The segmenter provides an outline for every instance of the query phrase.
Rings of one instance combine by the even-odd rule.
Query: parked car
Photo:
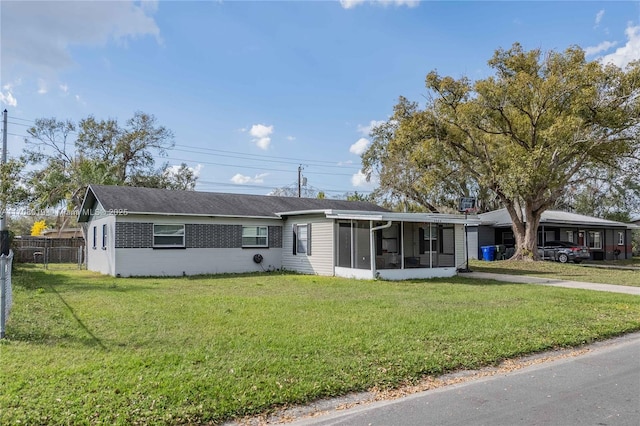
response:
[[[547,241],[543,247],[539,247],[539,253],[543,259],[549,259],[558,261],[562,263],[566,263],[571,260],[575,263],[579,263],[586,259],[590,259],[590,252],[588,247],[574,243],[565,241]]]

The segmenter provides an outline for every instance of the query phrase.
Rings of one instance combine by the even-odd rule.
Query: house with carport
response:
[[[394,280],[453,276],[466,265],[465,225],[480,223],[475,219],[455,214],[395,213],[369,202],[171,190],[117,186],[90,185],[87,191],[77,220],[86,228],[86,260],[88,269],[114,276],[170,276],[251,272],[273,270],[288,270],[302,273],[363,279],[380,278]]]
[[[547,241],[565,241],[580,244],[588,247],[591,255],[591,260],[607,260],[628,259],[632,258],[632,230],[639,229],[637,225],[625,223],[567,212],[554,210],[546,210],[542,215],[538,230],[538,246],[544,246]],[[471,242],[477,244],[469,246],[472,257],[482,258],[480,251],[482,246],[493,245],[504,245],[507,249],[505,257],[509,254],[509,248],[514,246],[515,242],[511,219],[506,209],[501,209],[477,215],[481,225],[472,231],[478,235]]]

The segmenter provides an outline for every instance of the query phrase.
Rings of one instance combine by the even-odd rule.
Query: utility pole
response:
[[[0,229],[0,255],[9,255],[9,235],[7,227],[7,223],[6,200],[8,195],[3,192],[1,195],[2,199],[0,202],[1,203]],[[3,169],[7,162],[7,129],[8,119],[7,121],[8,113],[6,109],[3,112],[2,158],[1,163]],[[9,186],[4,182],[1,183],[6,189]],[[9,177],[4,175],[3,180]]]
[[[302,170],[302,166],[300,165],[299,164],[298,171],[298,198],[301,198],[302,180],[302,173],[301,175]]]

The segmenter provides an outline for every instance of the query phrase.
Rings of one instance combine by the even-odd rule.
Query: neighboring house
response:
[[[280,269],[312,274],[370,279],[378,277],[389,279],[404,279],[454,276],[458,268],[465,267],[464,215],[394,213],[374,204],[354,201],[179,191],[118,186],[92,186],[88,188],[79,216],[79,222],[87,225],[87,269],[115,276],[169,276],[203,274],[232,273]],[[470,219],[466,222],[478,224],[478,220]]]
[[[634,225],[561,211],[547,210],[542,215],[538,231],[538,246],[544,246],[546,241],[552,241],[557,240],[577,243],[589,247],[592,260],[604,260],[627,259],[632,258],[632,230],[639,228]],[[504,245],[508,247],[514,247],[515,241],[511,219],[506,208],[477,215],[482,224],[478,227],[477,247],[469,248],[470,253],[478,253],[482,246],[491,245]]]

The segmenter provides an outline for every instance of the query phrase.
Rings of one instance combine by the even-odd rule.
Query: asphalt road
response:
[[[636,333],[596,347],[588,353],[575,357],[561,359],[528,367],[509,373],[415,394],[401,399],[376,403],[351,409],[331,412],[325,415],[301,420],[292,424],[299,426],[306,425],[404,425],[510,425],[613,425],[640,426],[640,334]]]

